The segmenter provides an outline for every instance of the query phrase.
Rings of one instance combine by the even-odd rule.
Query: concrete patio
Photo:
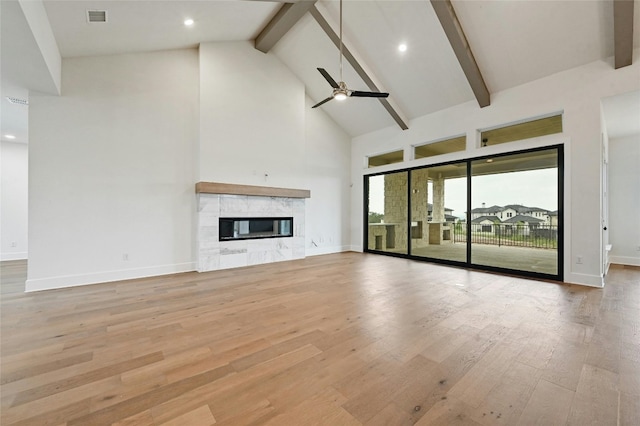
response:
[[[523,271],[557,275],[557,249],[546,249],[478,244],[472,244],[472,263],[478,265],[498,267]],[[450,260],[462,262],[466,261],[466,243],[447,243],[439,245],[430,245],[426,247],[412,249],[412,255],[416,256]],[[393,252],[402,252],[397,249]]]

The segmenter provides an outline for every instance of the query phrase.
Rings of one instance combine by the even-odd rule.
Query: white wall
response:
[[[625,137],[609,139],[609,241],[612,245],[611,258],[612,263],[640,266],[640,134]]]
[[[322,111],[311,109],[312,103],[305,95],[304,86],[286,66],[273,54],[264,54],[256,50],[251,42],[215,42],[200,45],[200,119],[199,180],[229,183],[307,189],[311,190],[311,198],[306,200],[306,254],[311,255],[348,250],[350,242],[350,137]]]
[[[273,55],[256,51],[250,42],[204,43],[199,50],[180,50],[141,54],[65,59],[63,63],[63,92],[61,98],[33,94],[30,100],[30,253],[27,290],[37,290],[148,276],[195,269],[195,181],[206,181],[310,189],[312,198],[306,200],[306,255],[348,250],[350,239],[350,138],[324,112],[311,109],[311,101],[305,97],[304,85]]]
[[[350,173],[351,151],[350,137],[321,109],[310,109],[315,103],[307,96],[305,104],[306,117],[305,128],[306,149],[305,164],[308,186],[311,191],[311,198],[306,201],[306,239],[307,255],[311,255],[350,250],[351,219],[351,195],[362,196],[352,193]]]
[[[491,106],[480,109],[475,101],[463,104],[412,120],[407,131],[392,127],[354,138],[352,149],[352,175],[355,195],[352,199],[352,243],[362,250],[362,199],[356,195],[362,192],[362,176],[366,173],[396,169],[500,152],[559,143],[565,143],[565,253],[564,281],[600,287],[602,280],[600,218],[600,173],[601,147],[600,98],[639,89],[640,85],[640,61],[619,70],[614,70],[611,59],[589,64],[492,95]],[[479,149],[477,130],[564,110],[564,134]],[[367,155],[403,148],[407,159],[413,145],[467,133],[467,152],[450,154],[435,159],[421,159],[367,170],[363,168],[363,158]],[[577,255],[584,259],[583,264],[575,264]]]
[[[304,129],[304,86],[276,56],[265,54],[255,49],[252,42],[215,42],[200,45],[200,147],[199,151],[200,181],[207,181],[282,187],[305,188],[306,182],[304,167],[305,138]]]
[[[29,262],[27,291],[194,270],[192,232],[195,206],[194,185],[196,178],[193,163],[197,141],[198,117],[198,50],[176,50],[143,54],[64,59],[63,64],[61,97],[31,94],[29,113],[30,154],[29,171]]]
[[[0,145],[0,168],[1,172],[0,181],[0,260],[11,260],[26,259],[28,255],[28,243],[27,239],[28,227],[28,145],[23,143],[14,143],[3,141]]]

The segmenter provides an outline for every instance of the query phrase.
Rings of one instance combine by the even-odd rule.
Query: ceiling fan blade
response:
[[[311,107],[314,108],[318,107],[329,101],[333,99],[333,96],[331,96],[325,99],[313,106]]]
[[[358,97],[366,97],[383,98],[387,98],[389,95],[389,93],[381,92],[376,92],[356,91],[351,91],[349,96]]]
[[[325,69],[321,68],[317,68],[317,69],[323,76],[331,86],[331,87],[336,89],[340,87],[339,86],[335,80],[331,77]]]

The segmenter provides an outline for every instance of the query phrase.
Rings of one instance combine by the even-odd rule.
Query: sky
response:
[[[482,207],[482,202],[488,207],[495,205],[519,204],[531,207],[539,207],[550,211],[557,210],[557,168],[505,173],[472,177],[472,208]],[[453,209],[453,215],[463,218],[466,211],[466,178],[458,178],[445,180],[445,207]],[[370,178],[370,211],[382,213],[384,209],[384,176],[375,176]],[[432,194],[430,193],[428,202],[432,202]]]

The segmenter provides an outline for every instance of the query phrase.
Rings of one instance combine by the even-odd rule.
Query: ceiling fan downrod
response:
[[[358,91],[348,89],[348,88],[343,79],[343,5],[343,0],[340,0],[339,5],[339,53],[340,79],[338,83],[331,77],[325,69],[321,68],[317,68],[320,73],[331,86],[333,88],[331,96],[330,96],[316,104],[311,108],[316,108],[333,99],[339,100],[343,100],[349,97],[361,97],[384,98],[388,97],[390,93],[380,92]]]
[[[339,48],[339,54],[340,74],[340,82],[344,82],[343,77],[343,5],[342,0],[340,0],[339,5],[339,41],[340,39]]]

